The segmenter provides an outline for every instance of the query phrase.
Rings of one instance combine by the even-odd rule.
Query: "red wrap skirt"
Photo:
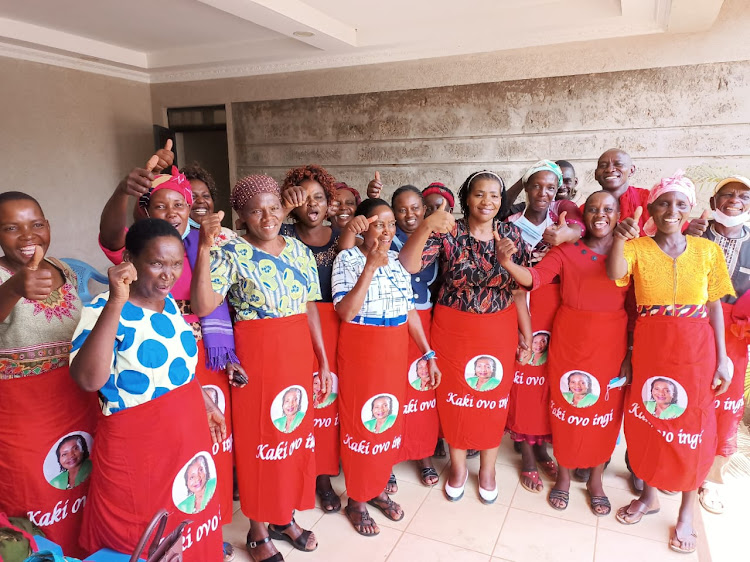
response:
[[[242,321],[235,324],[235,340],[238,357],[246,369],[249,383],[241,389],[232,387],[233,420],[236,450],[236,466],[242,513],[252,520],[282,525],[290,522],[294,510],[313,509],[315,500],[315,441],[313,430],[311,369],[313,364],[313,351],[306,313],[280,318]],[[298,401],[289,411],[285,406],[288,400]]]
[[[507,420],[509,396],[518,338],[516,307],[511,306],[501,312],[486,314],[463,312],[441,305],[436,305],[431,334],[432,346],[436,353],[443,378],[436,391],[438,411],[443,432],[450,446],[459,449],[471,449],[484,450],[499,447]]]
[[[394,464],[398,461],[403,437],[403,418],[401,414],[406,394],[406,378],[402,375],[406,370],[409,334],[407,324],[391,327],[384,327],[342,323],[340,329],[338,359],[340,396],[339,409],[341,424],[341,457],[346,483],[347,495],[356,501],[368,501],[383,492]]]
[[[198,340],[198,360],[196,368],[196,375],[199,382],[224,415],[227,427],[227,438],[221,443],[212,444],[212,456],[218,472],[218,495],[221,508],[222,524],[226,525],[232,522],[233,508],[233,441],[231,411],[230,386],[226,371],[213,371],[206,366],[205,359],[205,349],[202,340]]]
[[[716,451],[716,417],[714,405],[715,394],[711,387],[716,365],[714,333],[707,318],[699,318],[664,316],[643,316],[638,318],[634,334],[633,379],[625,405],[625,421],[624,426],[630,464],[634,473],[652,487],[676,491],[695,491],[703,482],[711,467]],[[656,406],[672,401],[663,411]]]
[[[529,440],[533,443],[541,443],[550,435],[548,361],[553,321],[560,303],[560,284],[548,284],[529,294],[533,339],[531,345],[533,354],[529,363],[525,365],[515,364],[515,371],[510,396],[507,427],[515,441]],[[533,351],[534,347],[545,342],[543,351]]]
[[[436,405],[436,397],[435,390],[419,390],[420,383],[418,376],[419,371],[417,362],[423,355],[412,338],[409,337],[408,355],[407,388],[406,398],[402,411],[404,415],[404,437],[398,461],[411,460],[419,460],[432,456],[437,441],[439,428],[439,420]],[[432,317],[432,309],[418,311],[426,338],[429,343]]]
[[[567,468],[584,468],[598,466],[609,459],[615,447],[621,424],[626,390],[624,385],[610,388],[610,383],[619,378],[621,364],[627,350],[627,313],[623,310],[612,312],[591,312],[560,306],[553,327],[554,338],[551,343],[549,356],[550,412],[554,454],[559,464]],[[571,387],[579,391],[575,394],[571,391]],[[589,392],[583,394],[583,387]]]
[[[716,412],[718,441],[716,454],[720,456],[729,457],[737,451],[737,435],[739,424],[743,416],[745,402],[743,393],[745,376],[748,364],[748,345],[746,339],[737,337],[731,328],[733,321],[731,315],[734,305],[722,303],[724,313],[725,333],[725,339],[727,354],[732,363],[734,368],[732,381],[727,392],[716,397],[714,404]]]
[[[96,394],[82,391],[70,376],[68,367],[62,367],[40,375],[0,381],[0,482],[0,511],[12,517],[25,517],[41,528],[48,538],[61,546],[67,554],[80,556],[84,554],[77,545],[90,479],[81,477],[79,484],[69,489],[60,489],[67,481],[57,457],[57,449],[64,437],[79,435],[84,438],[89,455],[93,453],[92,440],[97,417],[98,405]],[[91,460],[82,458],[78,472],[90,470]]]
[[[199,383],[193,381],[148,402],[107,416],[100,416],[97,430],[90,489],[81,534],[81,545],[90,552],[106,548],[131,554],[154,514],[164,507],[170,514],[166,532],[171,532],[181,521],[190,520],[183,533],[184,562],[219,562],[223,559],[220,509],[216,468],[211,456],[212,443],[207,422],[205,406]],[[196,462],[208,467],[202,501],[187,489],[187,472]]]
[[[338,340],[340,321],[332,303],[317,302],[316,306],[319,314],[323,339],[333,382],[333,388],[331,393],[325,401],[321,402],[317,399],[317,387],[318,381],[314,380],[313,389],[315,452],[316,475],[338,475],[340,470],[339,435],[338,379],[337,356]],[[314,361],[314,372],[318,371],[317,359]]]

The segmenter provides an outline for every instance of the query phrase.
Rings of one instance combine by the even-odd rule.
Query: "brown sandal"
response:
[[[660,510],[659,506],[655,509],[651,509],[645,504],[638,499],[632,501],[629,505],[619,508],[616,514],[616,519],[621,523],[627,525],[633,525],[639,523],[644,516],[658,513]],[[629,516],[638,516],[635,520],[626,518]]]
[[[385,517],[392,521],[397,522],[402,520],[405,515],[400,505],[389,498],[386,500],[375,498],[366,502],[382,512]],[[390,514],[395,513],[400,509],[401,509],[401,516],[397,518]]]
[[[356,532],[362,536],[369,537],[377,536],[380,531],[377,525],[366,510],[362,511],[351,509],[348,505],[345,508],[345,513],[347,517],[352,524]],[[375,529],[373,533],[368,533],[363,530],[365,526],[370,526]],[[355,522],[352,515],[354,513],[359,514],[359,522]]]

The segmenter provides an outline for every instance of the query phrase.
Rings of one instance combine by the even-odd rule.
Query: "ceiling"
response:
[[[419,59],[660,33],[680,33],[708,29],[716,18],[724,0],[461,0],[231,0],[0,0],[0,56],[8,56],[121,76],[148,82],[163,82],[230,77]]]

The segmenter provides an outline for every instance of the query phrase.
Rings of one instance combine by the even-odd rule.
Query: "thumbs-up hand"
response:
[[[380,173],[376,170],[374,179],[369,182],[367,188],[367,198],[379,198],[383,187],[380,176]]]
[[[503,267],[507,264],[512,261],[512,256],[519,251],[512,239],[502,238],[496,230],[492,232],[495,242],[495,251],[497,260]]]
[[[110,293],[109,301],[118,304],[123,304],[128,300],[130,293],[130,286],[137,278],[137,272],[134,266],[131,262],[123,262],[108,269],[108,274]]]
[[[353,217],[349,223],[347,224],[347,228],[356,235],[361,234],[369,229],[370,225],[379,219],[378,215],[374,215],[368,218],[363,215],[358,215]]]
[[[455,217],[445,209],[447,208],[447,202],[443,197],[443,202],[440,208],[436,210],[424,219],[425,225],[429,228],[431,232],[435,232],[443,234],[451,232],[455,226]]]
[[[15,286],[14,291],[19,298],[25,298],[29,300],[42,301],[47,299],[51,293],[53,288],[53,276],[52,271],[46,268],[38,269],[44,257],[45,252],[42,246],[36,245],[34,254],[26,265],[13,275],[12,280]]]
[[[155,177],[148,167],[153,165],[153,159],[157,157],[154,155],[147,164],[147,168],[134,168],[118,185],[117,190],[125,195],[138,198],[149,192],[152,186],[152,182]]]
[[[172,150],[173,143],[171,139],[167,139],[165,146],[157,151],[149,162],[156,158],[156,160],[150,170],[157,174],[166,169],[170,169],[174,161],[174,154]]]
[[[340,207],[340,201],[335,199],[328,204],[327,217],[330,219],[334,217],[338,214]]]
[[[543,234],[542,239],[550,245],[553,246],[557,246],[565,242],[574,241],[579,237],[579,233],[575,230],[568,226],[566,221],[567,211],[562,211],[559,216],[557,223],[549,226]]]
[[[302,206],[306,203],[308,194],[306,190],[300,186],[291,186],[282,192],[282,200],[285,210],[289,211]]]
[[[704,234],[707,229],[709,225],[709,219],[711,216],[710,210],[704,210],[700,217],[696,219],[691,220],[686,230],[685,234],[700,237]]]
[[[209,248],[215,245],[215,238],[221,234],[221,222],[224,217],[224,211],[220,211],[217,213],[212,213],[204,217],[200,227],[200,236],[199,243],[202,247]]]
[[[380,243],[378,239],[375,239],[374,244],[368,253],[365,268],[374,271],[381,267],[387,266],[389,262],[388,251],[388,247]]]
[[[624,240],[629,240],[639,238],[640,232],[639,221],[642,215],[643,209],[640,205],[636,210],[632,218],[626,218],[617,225],[614,230],[614,236],[619,239]]]

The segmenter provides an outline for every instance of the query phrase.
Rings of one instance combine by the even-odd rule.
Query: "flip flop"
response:
[[[345,508],[345,513],[347,517],[352,524],[356,532],[361,535],[367,537],[372,537],[376,536],[380,533],[379,529],[372,533],[367,533],[363,531],[364,526],[372,526],[377,527],[376,522],[372,519],[367,511],[360,511],[352,509],[347,505]],[[356,523],[352,518],[352,513],[357,513],[360,517],[359,523]]]
[[[396,522],[400,521],[404,518],[405,514],[402,509],[402,515],[397,518],[393,517],[389,512],[396,511],[396,507],[400,508],[401,506],[389,498],[386,500],[381,500],[377,498],[368,501],[367,503],[372,506],[379,510],[385,517],[392,521]]]
[[[548,497],[548,502],[550,506],[556,510],[560,511],[564,511],[568,507],[569,499],[569,492],[553,488],[550,491]],[[564,502],[564,505],[561,507],[556,506],[558,505],[553,504],[551,500],[558,500]]]
[[[644,516],[659,513],[660,508],[649,510],[648,506],[639,500],[635,499],[627,506],[621,507],[616,514],[616,519],[621,523],[625,525],[633,525],[639,523]],[[637,516],[637,519],[628,521],[626,518],[628,516]],[[637,504],[633,510],[631,511],[635,504]]]
[[[549,478],[556,480],[558,476],[558,466],[554,461],[550,460],[548,461],[539,461],[538,464]]]
[[[289,528],[296,523],[293,518],[291,523],[281,526],[269,524],[268,527],[269,536],[275,540],[282,540],[288,542],[297,550],[304,552],[311,552],[317,549],[317,545],[311,549],[307,549],[307,542],[313,531],[303,530],[301,534],[294,539],[283,531]]]
[[[716,487],[704,484],[698,491],[698,498],[701,505],[708,512],[718,515],[722,514],[725,509],[723,502]]]
[[[438,482],[439,475],[438,474],[434,467],[426,467],[421,469],[421,478],[422,484],[428,487],[434,487]],[[430,477],[437,479],[433,483],[429,483],[426,479]]]
[[[522,471],[521,474],[522,478],[520,479],[520,483],[523,488],[530,492],[535,493],[541,493],[543,490],[543,483],[539,475],[538,470],[534,470],[530,471]],[[530,479],[534,485],[533,487],[527,485],[523,477]],[[536,488],[541,484],[542,489]]]
[[[668,543],[670,549],[676,552],[684,554],[691,554],[697,550],[697,546],[690,549],[684,549],[679,546],[674,545],[673,541],[676,540],[681,543],[682,543],[684,539],[681,539],[677,533],[676,528],[674,532],[670,538],[669,545]],[[696,532],[692,532],[690,536],[697,538]]]

